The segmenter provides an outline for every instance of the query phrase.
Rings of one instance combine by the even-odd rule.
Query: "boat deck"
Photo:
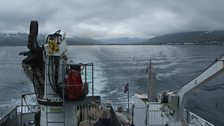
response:
[[[79,113],[74,120],[77,120],[77,126],[89,126],[91,122],[92,125],[96,123],[100,123],[99,121],[105,120],[109,122],[111,124],[108,126],[121,126],[117,117],[111,105],[112,104],[103,103],[99,103],[93,102],[92,97],[89,99],[87,99],[81,102],[69,102],[69,104],[77,104],[75,105],[76,109],[75,110],[79,112]],[[6,115],[0,120],[0,126],[19,126],[30,125],[31,122],[34,122],[34,120],[38,120],[38,117],[40,117],[36,115],[39,113],[40,106],[38,105],[28,105],[30,106],[24,105],[18,105],[13,109]],[[56,121],[55,123],[52,123],[52,125],[58,125]],[[37,126],[38,122],[35,122],[36,124]],[[66,121],[65,124],[66,126]],[[91,100],[91,104],[90,102]]]

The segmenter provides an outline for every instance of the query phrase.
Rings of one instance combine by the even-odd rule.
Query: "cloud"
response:
[[[30,20],[39,20],[40,33],[51,33],[59,29],[66,31],[68,36],[77,36],[99,38],[122,37],[150,37],[169,33],[186,31],[207,30],[219,30],[224,29],[224,18],[223,14],[224,10],[223,6],[224,1],[218,0],[144,0],[64,0],[66,1],[58,0],[51,1],[41,0],[0,0],[0,32],[28,32]]]

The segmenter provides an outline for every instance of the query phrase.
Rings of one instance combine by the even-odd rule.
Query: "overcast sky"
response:
[[[129,37],[141,37],[148,38],[152,36],[156,36],[169,33],[188,31],[205,30],[220,30],[224,29],[224,0],[0,0],[0,32],[23,32],[28,33],[30,20],[39,20],[39,33],[51,33],[59,29],[66,32],[68,36],[77,36],[97,38]]]

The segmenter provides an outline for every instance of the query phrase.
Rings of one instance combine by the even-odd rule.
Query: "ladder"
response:
[[[65,109],[64,104],[65,100],[64,95],[64,85],[63,83],[61,89],[62,97],[61,95],[62,104],[60,105],[54,106],[56,105],[47,105],[46,108],[46,120],[47,126],[65,126]],[[57,94],[56,87],[52,87],[57,83],[57,84],[60,82],[54,82],[57,80],[52,80],[56,78],[54,77],[57,76],[57,78],[61,78],[62,76],[61,74],[57,73],[57,75],[54,73],[50,73],[52,72],[48,73],[47,74],[46,79],[50,79],[46,82],[46,97],[48,98],[52,98],[54,96],[58,96],[56,97],[60,96]],[[48,88],[51,88],[50,91],[49,93],[48,90],[49,92]],[[60,64],[61,65],[59,62],[58,66],[58,68]],[[53,91],[51,91],[52,88]],[[59,103],[61,102],[59,101],[58,101]],[[46,68],[49,69],[51,68]],[[57,97],[56,99],[58,99]]]
[[[46,114],[47,126],[65,126],[65,115],[64,100],[65,102],[64,97],[64,93],[63,91],[62,104],[63,105],[57,106],[51,106],[47,105],[46,108]],[[54,94],[45,94],[49,96],[52,95],[56,95],[56,93]],[[57,121],[53,120],[50,120],[53,118],[57,118]]]
[[[64,108],[62,105],[62,109],[58,110],[60,109],[53,111],[49,111],[49,107],[47,105],[47,110],[46,115],[47,119],[46,117],[47,121],[47,126],[65,126],[65,115]],[[56,119],[57,118],[59,119],[57,121],[53,120],[50,120],[49,117],[52,117],[53,115]],[[60,117],[64,116],[63,117],[63,118]]]

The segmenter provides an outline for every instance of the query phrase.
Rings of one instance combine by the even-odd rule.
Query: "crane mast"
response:
[[[177,90],[169,92],[164,92],[159,96],[159,100],[162,105],[161,109],[170,119],[170,125],[174,125],[178,123],[179,122],[180,124],[183,118],[183,114],[185,103],[187,99],[186,94],[188,94],[196,89],[201,86],[205,84],[205,83],[219,75],[219,74],[223,72],[224,68],[224,57],[220,57],[212,64],[205,70],[195,78],[181,88]]]
[[[93,88],[93,79],[87,82],[87,76],[87,65],[92,67],[92,72],[93,70],[93,64],[75,64],[72,60],[68,58],[67,51],[67,45],[65,37],[65,33],[62,35],[59,30],[52,34],[48,35],[45,43],[41,48],[37,42],[38,30],[38,21],[31,21],[30,26],[30,31],[27,48],[28,46],[29,51],[25,52],[21,52],[20,55],[27,56],[22,63],[24,71],[29,78],[33,83],[34,88],[38,103],[40,105],[37,117],[35,124],[43,126],[53,126],[78,125],[79,120],[75,117],[80,114],[78,114],[78,108],[81,103],[89,104],[90,100],[87,98],[88,90],[88,84],[92,82],[92,90]],[[81,75],[82,71],[85,71],[85,75]],[[86,78],[83,83],[82,78]],[[91,77],[93,78],[93,71]]]

